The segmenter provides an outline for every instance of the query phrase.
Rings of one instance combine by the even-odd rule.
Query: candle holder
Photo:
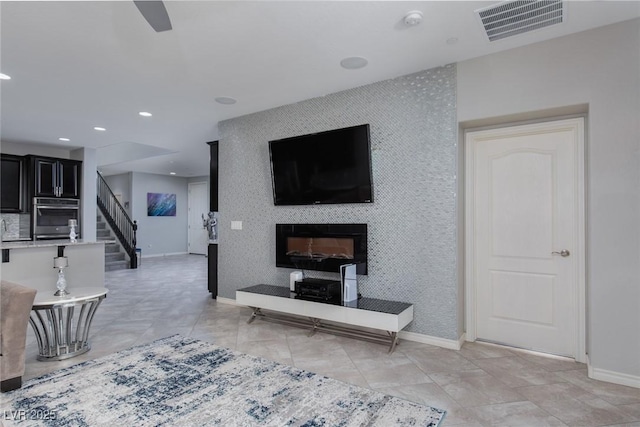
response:
[[[74,243],[78,242],[77,241],[77,233],[76,235],[77,220],[75,219],[69,219],[68,221],[68,225],[70,229],[69,237],[71,242]]]
[[[68,261],[67,257],[54,257],[54,263],[53,267],[58,269],[58,278],[56,284],[57,292],[54,293],[54,296],[58,296],[63,297],[71,293],[66,290],[67,284],[66,279],[64,275],[64,269],[68,267]]]

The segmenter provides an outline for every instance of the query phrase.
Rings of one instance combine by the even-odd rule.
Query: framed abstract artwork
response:
[[[176,216],[176,194],[162,193],[147,193],[147,216]]]

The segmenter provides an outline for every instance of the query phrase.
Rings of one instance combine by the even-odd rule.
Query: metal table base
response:
[[[98,307],[107,294],[84,299],[77,299],[73,301],[64,301],[58,304],[34,305],[30,317],[29,322],[34,330],[38,347],[38,354],[37,359],[43,361],[57,361],[67,359],[84,353],[90,350],[90,345],[88,339],[92,321]]]

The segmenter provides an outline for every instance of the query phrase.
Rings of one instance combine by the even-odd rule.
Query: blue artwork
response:
[[[147,216],[176,216],[176,194],[158,193],[147,193]]]

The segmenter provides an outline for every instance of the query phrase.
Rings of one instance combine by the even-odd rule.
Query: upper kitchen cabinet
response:
[[[3,213],[19,213],[24,211],[25,207],[25,178],[26,164],[25,157],[6,154],[1,154],[0,177],[0,211]]]
[[[41,157],[35,157],[31,156],[31,168],[30,179],[33,180],[30,186],[30,193],[35,197],[51,197],[74,198],[80,198],[81,174],[80,176],[82,162],[73,160]]]

